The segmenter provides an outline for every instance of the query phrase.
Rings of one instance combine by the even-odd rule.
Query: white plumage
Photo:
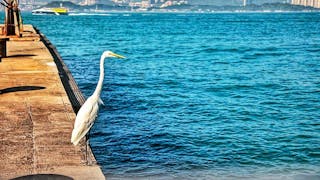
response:
[[[100,103],[101,104],[103,104],[103,102],[100,98],[100,94],[102,89],[104,77],[104,60],[108,57],[125,58],[122,56],[114,53],[110,51],[105,51],[102,55],[100,61],[100,75],[98,83],[96,88],[93,94],[87,99],[78,112],[75,122],[73,132],[72,130],[71,142],[75,145],[77,145],[81,139],[85,136],[93,125],[98,113]]]

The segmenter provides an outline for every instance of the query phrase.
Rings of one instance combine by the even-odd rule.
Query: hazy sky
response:
[[[243,0],[190,0],[188,1],[192,4],[212,5],[241,5],[243,2]],[[286,0],[250,0],[252,1],[252,3],[257,4],[270,3],[279,2],[283,2]]]

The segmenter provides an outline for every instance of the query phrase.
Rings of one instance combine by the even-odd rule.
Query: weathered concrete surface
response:
[[[75,117],[74,110],[59,76],[57,67],[52,55],[31,26],[24,26],[28,30],[26,39],[20,38],[17,42],[13,37],[7,44],[7,58],[3,58],[0,64],[0,179],[8,179],[33,174],[58,174],[68,176],[75,179],[105,179],[99,166],[95,165],[89,166],[85,165],[84,143],[80,146],[73,146],[70,142],[71,134]]]

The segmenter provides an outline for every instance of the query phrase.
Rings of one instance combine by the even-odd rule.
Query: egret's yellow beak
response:
[[[111,53],[112,56],[118,58],[124,59],[125,57],[115,53]]]

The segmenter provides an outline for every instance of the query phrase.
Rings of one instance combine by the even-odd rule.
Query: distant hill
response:
[[[185,5],[187,4],[171,6],[164,8],[154,7],[156,8],[150,8],[147,10],[156,11],[185,11],[190,12],[188,11],[199,12],[219,12],[223,11],[236,12],[242,11],[240,12],[251,11],[255,12],[262,11],[320,11],[320,9],[318,9],[311,7],[279,3],[265,3],[267,4],[258,5],[252,4],[244,7],[242,6],[224,6],[202,5]],[[77,12],[86,11],[95,11],[99,10],[106,11],[130,11],[133,9],[128,6],[121,6],[110,1],[106,1],[102,4],[86,5],[80,5],[67,1],[53,1],[41,7],[47,7],[51,8],[56,7],[60,7],[62,6],[67,8],[71,11],[79,11]],[[135,11],[139,8],[134,8]]]
[[[69,1],[53,1],[49,3],[41,7],[41,8],[44,7],[52,8],[59,7],[65,7],[69,9],[79,9],[83,8],[79,5],[73,3]]]
[[[120,6],[116,4],[111,1],[104,1],[103,4],[85,5],[81,5],[75,4],[69,1],[53,1],[41,7],[53,8],[56,7],[63,7],[67,8],[71,11],[78,11],[97,10],[109,10],[122,11],[129,10],[129,7],[121,6]]]
[[[188,2],[192,5],[206,5],[223,6],[238,6],[243,5],[243,0],[189,0]],[[252,4],[260,5],[266,3],[281,3],[285,1],[286,0],[250,0]]]
[[[257,12],[260,11],[320,11],[320,9],[315,8],[311,7],[307,7],[298,5],[294,5],[281,3],[268,3],[260,5],[253,4],[245,6],[223,6],[203,5],[192,5],[174,6],[170,6],[166,8],[171,10],[192,11],[213,12],[230,11],[228,12],[249,11]]]

